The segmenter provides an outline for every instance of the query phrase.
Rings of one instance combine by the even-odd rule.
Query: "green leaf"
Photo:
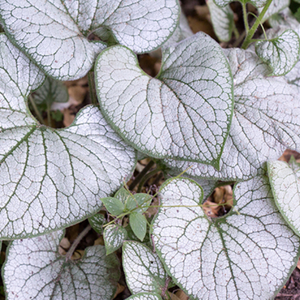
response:
[[[80,111],[71,127],[58,130],[42,126],[33,119],[26,106],[25,101],[31,89],[35,89],[44,81],[44,76],[39,70],[26,56],[10,43],[3,33],[0,38],[0,139],[1,143],[0,156],[0,181],[1,199],[0,220],[0,239],[10,239],[32,236],[66,227],[78,222],[99,211],[102,206],[101,198],[111,196],[123,183],[123,179],[130,177],[135,164],[135,151],[121,140],[114,131],[110,128],[97,107],[89,106]]]
[[[3,276],[7,299],[46,299],[92,299],[111,300],[116,290],[117,282],[120,276],[119,265],[117,257],[113,255],[106,257],[104,247],[99,245],[86,248],[84,256],[78,261],[66,261],[65,257],[60,255],[58,251],[59,242],[63,236],[62,230],[43,236],[29,239],[19,240],[12,242],[7,251],[7,259],[3,268]]]
[[[132,230],[137,237],[142,241],[144,240],[147,230],[147,221],[144,215],[143,215],[140,213],[134,212],[129,215],[129,223]]]
[[[30,0],[21,0],[17,3],[13,0],[0,0],[0,7],[1,22],[10,39],[32,59],[39,66],[49,75],[61,80],[69,80],[83,77],[92,67],[96,55],[106,47],[104,43],[97,41],[90,42],[88,38],[91,33],[100,28],[106,28],[105,32],[109,32],[113,40],[128,47],[137,52],[148,52],[162,45],[175,29],[179,18],[180,8],[177,0],[126,1],[122,0],[106,1],[98,0],[93,2],[82,0],[71,1],[65,0],[52,0],[41,2]]]
[[[39,105],[45,103],[50,106],[53,102],[67,102],[69,98],[67,87],[60,81],[58,81],[49,77],[46,77],[46,78],[42,86],[41,86],[34,92],[33,97],[34,101]]]
[[[234,113],[230,130],[220,162],[220,171],[215,170],[213,167],[202,164],[196,163],[181,162],[173,160],[163,160],[171,168],[173,173],[186,170],[187,175],[201,178],[214,179],[218,179],[226,181],[233,180],[244,180],[264,172],[263,166],[266,161],[276,159],[288,148],[300,151],[300,103],[299,94],[295,87],[288,84],[284,78],[276,77],[268,77],[270,70],[268,66],[261,61],[253,51],[249,50],[234,49],[224,50],[229,60],[234,78],[234,90],[235,102]]]
[[[106,255],[108,255],[112,253],[118,249],[122,246],[124,240],[127,239],[127,232],[125,228],[116,224],[112,224],[105,227],[103,235],[106,251]]]
[[[224,41],[226,42],[230,40],[234,26],[234,17],[233,12],[230,7],[231,6],[227,5],[221,8],[214,3],[214,0],[207,0],[207,4],[210,12],[212,24],[216,35],[220,41]]]
[[[281,76],[284,75],[290,71],[295,65],[299,61],[300,47],[300,40],[298,35],[295,31],[291,30],[284,30],[281,34],[280,31],[272,34],[277,36],[277,37],[264,41],[258,41],[255,46],[255,50],[258,56],[266,63],[271,67],[273,73],[269,75]],[[268,35],[270,38],[270,31],[268,31]]]
[[[133,294],[142,293],[147,292],[160,294],[165,285],[167,278],[168,277],[160,260],[156,253],[153,253],[148,247],[138,242],[128,241],[123,243],[123,247],[122,264],[124,269],[126,280],[128,287]]]
[[[162,69],[158,78],[151,78],[140,69],[135,54],[125,47],[119,46],[111,47],[101,53],[97,59],[95,70],[96,87],[101,109],[113,127],[120,135],[137,149],[153,157],[199,161],[217,166],[220,158],[230,125],[233,105],[232,86],[232,78],[226,57],[218,44],[204,33],[199,33],[163,51]]]
[[[127,199],[131,197],[131,193],[125,188],[123,187],[117,191],[114,196],[114,197],[118,199],[125,205],[125,204],[127,200]]]
[[[136,193],[138,194],[130,195],[127,199],[125,203],[125,210],[127,211],[131,211],[133,210],[138,213],[143,213],[147,210],[150,205],[152,200],[152,196],[148,194],[142,193]]]
[[[103,226],[106,222],[105,216],[102,214],[96,214],[89,218],[88,219],[88,220],[93,229],[99,234],[103,234]]]
[[[140,293],[133,295],[126,299],[129,300],[162,300],[161,296],[159,294],[147,293]]]
[[[246,3],[250,3],[254,5],[256,7],[261,7],[265,5],[267,1],[268,0],[239,0],[239,2],[246,4]],[[213,0],[218,6],[223,7],[236,0]]]
[[[124,205],[123,204],[119,199],[112,197],[108,197],[106,198],[102,198],[101,200],[106,208],[108,212],[114,216],[117,216],[123,213],[124,209]]]
[[[199,185],[188,179],[178,179],[166,181],[160,192],[162,206],[153,223],[153,230],[152,235],[156,250],[162,260],[167,271],[172,277],[175,283],[180,287],[193,299],[270,299],[274,297],[286,281],[297,263],[300,252],[300,240],[287,225],[276,208],[271,192],[267,177],[259,176],[248,181],[237,183],[234,191],[235,197],[234,207],[229,214],[224,217],[211,221],[204,213],[200,206],[202,199],[202,191]]]
[[[268,161],[268,172],[273,193],[276,204],[279,210],[287,222],[297,235],[300,236],[300,167],[293,158],[288,165],[286,162],[280,161]]]

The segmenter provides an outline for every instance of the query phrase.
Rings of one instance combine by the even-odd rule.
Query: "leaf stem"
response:
[[[129,190],[133,190],[138,183],[139,183],[142,178],[151,168],[154,164],[155,164],[153,160],[151,160],[137,176],[131,184],[130,183]]]
[[[28,98],[32,106],[36,116],[38,120],[41,124],[46,125],[40,112],[31,94],[30,96],[29,94]]]
[[[98,105],[98,102],[96,94],[96,90],[94,80],[94,73],[93,71],[89,71],[88,74],[88,82],[90,95],[91,103],[95,105]]]
[[[152,177],[162,169],[159,167],[156,168],[148,173],[142,178],[138,187],[138,188],[137,192],[140,193],[142,189],[142,188],[149,178],[150,179]]]
[[[91,229],[92,228],[90,224],[77,236],[77,237],[68,251],[66,255],[66,261],[69,261],[71,258],[78,245],[83,238]]]
[[[248,17],[246,3],[242,3],[243,17],[244,23],[246,34],[248,34],[249,30]]]
[[[51,126],[51,112],[50,108],[51,108],[49,103],[47,103],[47,123],[49,124],[47,124],[50,128]]]
[[[247,35],[242,45],[242,49],[247,49],[247,48],[252,42],[252,38],[258,27],[262,21],[263,18],[270,5],[272,1],[273,0],[268,0],[262,11],[259,15],[255,22],[247,34]]]

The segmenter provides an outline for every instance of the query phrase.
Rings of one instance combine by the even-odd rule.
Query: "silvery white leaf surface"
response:
[[[149,248],[142,244],[138,242],[128,241],[123,243],[123,251],[122,260],[127,284],[132,294],[148,292],[149,293],[155,293],[160,294],[165,284],[168,277],[160,260],[156,253],[153,253]]]
[[[123,243],[123,242],[127,237],[127,233],[126,229],[119,225],[115,224],[111,224],[111,225],[106,226],[103,233],[103,237],[105,244],[106,251],[107,255],[115,251],[121,247]]]
[[[1,142],[0,159],[0,190],[1,194],[0,207],[0,236],[5,239],[16,238],[35,235],[65,227],[85,218],[100,210],[102,203],[99,198],[108,196],[116,191],[131,174],[135,165],[135,151],[121,140],[105,121],[97,107],[89,106],[81,110],[73,124],[68,128],[57,130],[40,125],[31,115],[27,109],[25,101],[31,89],[37,88],[43,81],[44,77],[36,66],[30,62],[28,58],[9,42],[3,33],[0,38],[0,138]]]
[[[15,44],[42,68],[47,74],[60,80],[72,80],[83,77],[91,68],[94,62],[96,55],[106,47],[105,43],[88,41],[89,34],[99,27],[106,28],[113,34],[118,42],[125,45],[138,52],[146,52],[158,47],[169,37],[176,28],[179,16],[180,8],[177,0],[137,1],[118,0],[110,1],[97,0],[92,2],[84,0],[69,1],[65,0],[43,0],[39,1],[31,0],[0,0],[0,17],[6,32]]]
[[[140,293],[133,295],[126,299],[129,300],[162,300],[161,296],[159,294],[147,293]]]
[[[120,275],[118,259],[114,255],[106,256],[104,246],[99,245],[86,248],[84,257],[77,261],[66,261],[66,257],[62,256],[58,253],[58,248],[59,242],[62,237],[62,232],[58,231],[44,236],[27,239],[15,240],[9,247],[7,251],[7,256],[3,271],[4,282],[7,300],[14,299],[24,300],[33,299],[41,299],[45,300],[49,299],[61,300],[65,299],[84,300],[91,299],[111,300],[116,290],[118,280]]]
[[[219,179],[226,181],[231,180],[243,180],[248,179],[262,172],[263,164],[268,160],[278,159],[284,151],[288,148],[296,150],[300,148],[300,98],[296,89],[291,85],[287,84],[284,78],[268,77],[271,71],[257,56],[255,53],[249,50],[233,49],[226,51],[231,66],[234,79],[234,88],[235,104],[234,113],[230,130],[220,162],[220,172],[211,166],[197,163],[182,162],[174,160],[163,160],[174,171],[180,172],[187,169],[186,174],[202,178]]]
[[[290,226],[299,237],[300,235],[300,165],[292,161],[293,165],[287,163],[282,161],[269,161],[268,164],[268,171],[274,197],[277,206],[279,210],[283,216]]]
[[[111,47],[102,52],[97,59],[95,70],[96,89],[102,111],[112,126],[119,134],[139,151],[158,158],[176,158],[182,160],[195,160],[218,166],[219,159],[227,136],[231,121],[233,102],[231,73],[226,59],[219,45],[204,33],[199,33],[163,51],[162,69],[158,78],[153,78],[147,75],[139,68],[136,56],[127,48],[120,46]]]
[[[287,74],[295,65],[299,61],[300,43],[299,36],[295,31],[291,29],[285,30],[280,30],[275,37],[270,37],[270,31],[267,32],[269,40],[258,41],[255,46],[255,50],[258,56],[266,63],[271,67],[272,71],[270,75],[281,76]]]
[[[289,6],[290,2],[290,0],[272,0],[272,1],[261,22],[263,23],[264,22],[268,19],[273,15],[276,14],[284,9]],[[258,8],[258,11],[260,14],[263,9],[263,7],[259,7],[261,8]]]
[[[202,201],[202,191],[199,185],[188,179],[177,179],[165,183],[160,192],[162,207],[153,222],[153,230],[152,235],[156,250],[163,262],[167,271],[172,277],[174,282],[178,285],[193,299],[272,299],[284,284],[297,263],[300,252],[300,240],[287,225],[278,211],[273,201],[271,190],[267,177],[259,176],[251,180],[236,184],[235,191],[235,202],[232,211],[224,217],[214,220],[210,220],[199,205]]]
[[[220,8],[220,7],[215,4],[214,0],[207,0],[207,5],[208,5],[211,17],[212,25],[213,25],[214,31],[220,41],[229,41],[231,38],[232,33],[234,24],[234,17],[233,12],[230,7],[229,5]]]
[[[250,3],[254,5],[256,7],[261,7],[265,5],[267,1],[268,0],[239,0],[239,2],[244,3]],[[213,0],[217,5],[223,7],[229,4],[230,3],[236,1],[234,0]]]

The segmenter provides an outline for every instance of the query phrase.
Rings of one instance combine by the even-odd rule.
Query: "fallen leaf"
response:
[[[117,284],[117,290],[113,298],[114,300],[116,298],[118,294],[122,293],[125,289],[125,286],[121,285],[118,283]]]

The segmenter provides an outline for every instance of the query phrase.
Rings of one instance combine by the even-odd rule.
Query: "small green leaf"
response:
[[[138,242],[126,241],[123,245],[123,251],[122,260],[127,284],[130,291],[134,294],[145,292],[154,293],[160,294],[165,284],[168,277],[160,260],[156,253],[153,253],[149,248],[142,244]]]
[[[101,198],[101,200],[106,208],[108,212],[114,216],[117,216],[123,213],[124,209],[124,205],[123,204],[119,199],[112,197],[107,197],[105,198]]]
[[[113,224],[106,226],[104,230],[103,236],[105,244],[106,251],[106,255],[108,255],[112,253],[118,249],[122,246],[124,240],[127,239],[127,232],[125,228],[116,224]]]
[[[280,161],[268,161],[268,172],[273,193],[276,204],[279,210],[287,222],[297,235],[300,236],[300,165],[296,163],[293,158],[288,165],[286,162]]]
[[[125,188],[123,187],[117,191],[114,196],[114,197],[118,199],[125,205],[126,202],[129,197],[131,197],[131,193]]]
[[[232,33],[234,25],[234,15],[229,5],[227,5],[221,8],[215,4],[213,0],[207,0],[206,2],[209,8],[212,23],[215,33],[220,41],[229,41],[231,38]]]
[[[295,31],[291,30],[285,30],[281,33],[276,34],[277,37],[264,41],[258,41],[255,46],[256,53],[261,59],[271,67],[273,71],[271,75],[280,76],[284,75],[290,71],[295,65],[299,61],[300,47],[300,40],[298,35]],[[269,37],[271,32],[267,31]]]
[[[150,205],[152,200],[152,196],[144,193],[136,193],[138,194],[130,195],[127,199],[125,203],[125,209],[126,211],[130,211],[134,210],[134,211],[139,213],[143,213],[147,210]]]
[[[149,293],[140,293],[133,295],[126,299],[129,300],[162,300],[161,296],[159,294]]]
[[[88,219],[88,220],[93,229],[99,234],[103,234],[103,226],[106,222],[105,216],[102,214],[96,214],[89,218]]]
[[[118,280],[120,276],[119,263],[115,255],[106,256],[104,246],[99,245],[91,247],[85,248],[85,255],[78,261],[66,261],[66,257],[62,256],[58,253],[58,246],[63,234],[62,230],[50,234],[29,239],[19,240],[13,241],[7,250],[7,259],[3,267],[3,276],[7,300],[18,299],[92,299],[111,300],[116,290]]]
[[[200,206],[202,202],[202,188],[191,179],[181,178],[166,181],[160,190],[161,202],[162,206],[152,224],[152,236],[156,251],[164,264],[166,270],[172,277],[175,283],[180,287],[193,299],[273,299],[278,292],[285,283],[297,263],[300,253],[300,240],[287,225],[275,206],[267,176],[258,176],[246,181],[237,183],[234,192],[234,206],[230,213],[221,218],[210,220]]]
[[[140,213],[134,212],[129,215],[129,223],[132,230],[137,237],[142,241],[144,240],[147,230],[147,221],[144,215],[143,215]]]

